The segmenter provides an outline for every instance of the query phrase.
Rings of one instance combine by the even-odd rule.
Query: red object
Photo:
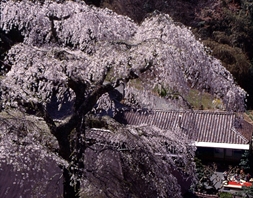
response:
[[[242,182],[242,185],[248,187],[252,186],[252,183],[248,182],[244,182],[243,184]]]
[[[228,185],[232,185],[243,186],[249,187],[252,186],[252,183],[248,182],[244,182],[242,183],[234,181],[230,181],[229,180]]]

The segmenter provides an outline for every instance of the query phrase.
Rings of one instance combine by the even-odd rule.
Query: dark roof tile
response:
[[[129,124],[138,125],[142,124],[153,125],[158,127],[162,129],[168,129],[172,130],[177,127],[181,127],[192,139],[198,142],[222,143],[237,144],[248,144],[251,139],[253,129],[252,125],[243,120],[242,120],[239,129],[235,124],[237,118],[235,113],[226,112],[204,111],[172,111],[154,110],[150,112],[139,111],[132,111],[124,112],[124,117],[125,121]]]

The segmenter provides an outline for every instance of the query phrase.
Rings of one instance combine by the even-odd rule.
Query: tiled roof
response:
[[[252,125],[245,124],[246,121],[239,122],[239,120],[235,113],[226,112],[202,111],[171,111],[155,110],[151,112],[139,111],[129,111],[124,113],[124,122],[128,124],[138,125],[142,124],[153,125],[158,127],[162,129],[169,129],[173,130],[177,127],[179,127],[187,133],[191,138],[197,142],[219,143],[234,144],[247,144],[250,142],[253,128]]]

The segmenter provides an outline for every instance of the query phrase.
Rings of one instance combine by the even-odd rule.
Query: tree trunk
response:
[[[60,153],[64,159],[65,158],[70,164],[70,167],[66,168],[66,167],[63,168],[64,184],[63,182],[64,192],[64,198],[76,198],[80,197],[80,182],[83,178],[84,164],[84,158],[83,158],[86,146],[85,145],[85,130],[83,124],[84,120],[81,116],[76,123],[78,123],[75,129],[74,130],[74,134],[76,134],[72,137],[68,136],[63,136],[63,140],[61,137],[60,146]],[[73,176],[76,178],[71,178]],[[70,134],[68,133],[63,133],[66,134]],[[74,185],[70,185],[73,184],[74,181]]]
[[[63,171],[64,182],[63,183],[63,197],[66,198],[79,198],[80,186],[80,181],[78,180],[76,181],[76,185],[71,185],[72,181],[71,183],[71,175],[72,175],[68,169],[64,168]]]

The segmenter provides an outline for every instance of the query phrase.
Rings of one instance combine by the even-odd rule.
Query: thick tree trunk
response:
[[[60,152],[61,156],[67,160],[70,164],[70,167],[66,168],[63,168],[64,184],[63,182],[64,190],[64,198],[78,198],[80,195],[80,182],[83,178],[84,164],[84,160],[83,156],[85,151],[85,132],[83,124],[84,120],[81,116],[77,121],[77,126],[73,131],[75,135],[73,135],[72,138],[69,133],[62,133],[65,134],[69,134],[69,135],[64,137],[60,139]],[[76,178],[71,178],[73,176]],[[74,181],[74,185],[70,185],[73,184]]]
[[[63,196],[65,198],[79,198],[80,187],[80,183],[78,179],[78,181],[76,181],[76,185],[71,186],[71,175],[72,175],[65,167],[63,170],[64,183],[63,181],[63,191],[64,189]]]

